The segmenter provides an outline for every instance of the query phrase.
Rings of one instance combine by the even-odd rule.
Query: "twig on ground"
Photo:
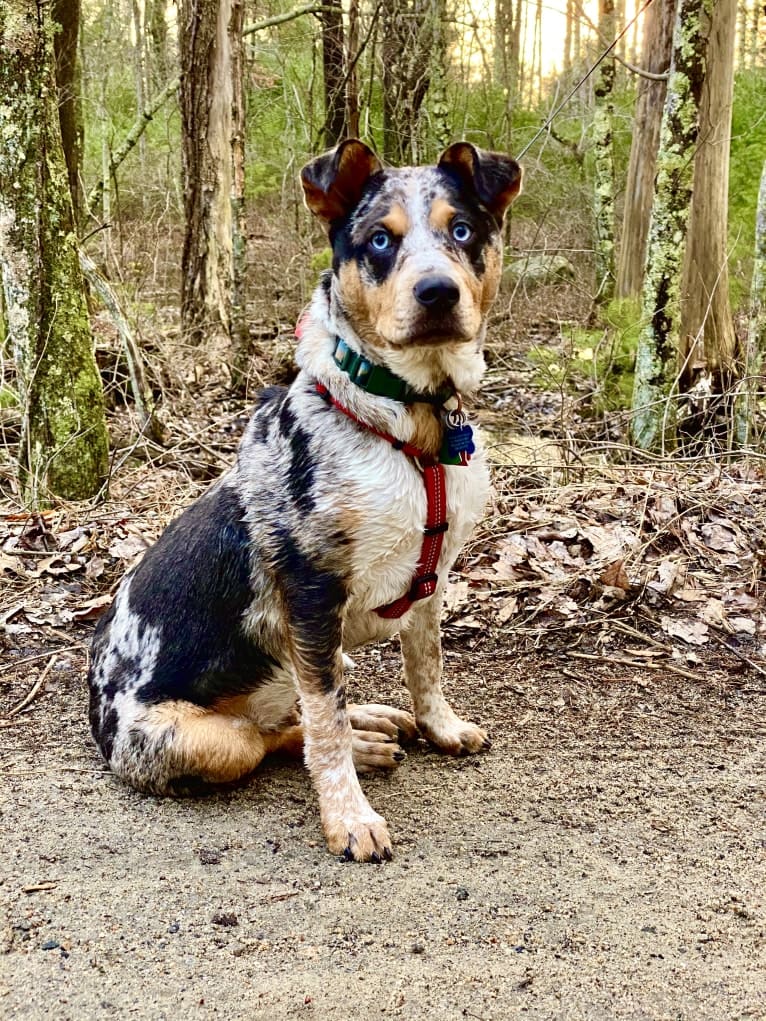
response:
[[[55,662],[58,657],[58,653],[54,653],[50,658],[47,664],[25,697],[6,714],[6,722],[19,713],[29,705],[35,698],[41,689],[52,669]]]

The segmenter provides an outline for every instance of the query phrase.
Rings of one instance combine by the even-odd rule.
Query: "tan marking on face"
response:
[[[436,198],[433,202],[429,214],[429,224],[436,230],[443,233],[447,232],[452,221],[456,215],[457,211],[448,201],[442,198]]]
[[[404,237],[410,229],[411,225],[410,220],[405,210],[399,203],[392,206],[390,210],[383,219],[378,222],[397,237]]]

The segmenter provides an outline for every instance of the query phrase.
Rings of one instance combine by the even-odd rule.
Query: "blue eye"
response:
[[[454,241],[460,244],[465,244],[469,242],[473,236],[473,232],[467,223],[460,221],[456,221],[451,227],[451,233]]]
[[[371,248],[376,252],[381,253],[387,251],[391,245],[391,236],[387,231],[381,230],[377,230],[371,235],[369,242]]]

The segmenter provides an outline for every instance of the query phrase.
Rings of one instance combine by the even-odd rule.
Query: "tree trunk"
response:
[[[445,26],[446,16],[444,0],[430,0],[430,12],[432,41],[430,55],[429,86],[427,99],[428,121],[421,133],[422,137],[421,158],[434,159],[448,146],[451,140],[450,112],[447,97],[447,88],[446,75],[448,59],[448,51]]]
[[[613,135],[615,60],[610,56],[603,61],[598,70],[594,88],[595,106],[591,130],[591,138],[594,155],[594,195],[596,300],[600,303],[605,303],[612,299],[614,291],[615,262],[614,217],[615,185]],[[599,31],[604,38],[611,40],[615,32],[615,9],[613,0],[599,0]]]
[[[711,381],[713,393],[723,393],[731,385],[735,368],[736,340],[729,299],[727,247],[729,160],[733,90],[734,53],[736,29],[736,0],[715,0],[710,17],[702,22],[706,45],[705,76],[700,105],[700,131],[694,161],[694,182],[681,291],[681,331],[679,353],[682,392],[691,390],[703,374]]]
[[[386,160],[398,166],[417,161],[417,132],[419,113],[429,86],[430,56],[433,43],[433,26],[429,8],[429,0],[385,0],[382,18],[383,28],[383,155]]]
[[[231,295],[233,275],[232,214],[232,75],[229,27],[232,15],[232,0],[183,0],[179,12],[179,28],[181,63],[181,97],[184,192],[186,228],[182,260],[182,329],[190,343],[198,344],[209,334],[211,339],[228,341],[231,331]]]
[[[705,38],[703,31],[713,0],[677,0],[671,68],[658,148],[655,193],[649,233],[647,268],[642,293],[642,327],[638,339],[632,408],[633,416],[631,429],[634,443],[641,449],[665,449],[675,442],[675,408],[673,394],[675,390],[680,329],[679,316],[681,269],[691,202],[693,155],[698,136],[699,109],[704,73]]]
[[[344,37],[343,14],[341,0],[326,0],[320,19],[322,27],[322,49],[325,107],[324,141],[328,148],[337,145],[346,135],[344,81]]]
[[[146,0],[145,15],[149,56],[150,74],[153,90],[162,90],[166,85],[170,75],[168,56],[168,29],[166,17],[167,7],[167,0]]]
[[[346,56],[347,75],[346,90],[346,128],[349,137],[359,137],[360,131],[360,108],[358,74],[356,66],[360,42],[359,32],[360,18],[359,0],[350,0],[349,7],[349,25]]]
[[[657,81],[641,77],[639,82],[627,180],[616,292],[618,297],[634,297],[640,295],[644,274],[647,241],[654,191],[655,165],[667,85],[666,81]],[[642,68],[654,74],[663,74],[668,71],[672,47],[675,0],[654,0],[645,13],[644,46],[641,62]]]
[[[56,73],[56,85],[58,97],[58,113],[69,188],[72,200],[76,223],[83,221],[84,199],[82,184],[83,122],[81,92],[81,72],[78,55],[80,12],[80,0],[52,0],[52,18],[58,27],[54,35],[54,46]]]
[[[233,381],[240,386],[246,381],[249,343],[244,285],[246,268],[245,181],[245,158],[246,112],[244,82],[245,53],[243,36],[245,5],[244,0],[232,0],[232,7],[228,30],[231,59],[231,153],[232,169],[230,203],[231,207],[232,251],[231,284],[231,317],[230,332],[234,348],[233,369]]]
[[[108,470],[108,447],[102,386],[95,361],[79,262],[72,204],[67,179],[56,101],[50,5],[42,0],[13,0],[0,5],[0,93],[4,97],[0,109],[0,241],[5,325],[17,366],[23,415],[20,460],[22,486],[28,502],[37,506],[52,494],[73,499],[91,497],[103,486]]]

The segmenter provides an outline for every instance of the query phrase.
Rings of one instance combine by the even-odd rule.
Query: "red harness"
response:
[[[413,445],[403,442],[377,429],[360,419],[333,397],[321,383],[316,383],[316,390],[325,400],[362,427],[390,443],[394,449],[399,450],[414,460],[422,472],[427,501],[426,521],[423,532],[423,541],[417,566],[409,591],[398,599],[374,610],[381,617],[387,619],[397,619],[404,615],[416,601],[426,598],[434,593],[438,583],[437,567],[443,542],[444,533],[448,530],[445,475],[444,466],[434,458]]]

